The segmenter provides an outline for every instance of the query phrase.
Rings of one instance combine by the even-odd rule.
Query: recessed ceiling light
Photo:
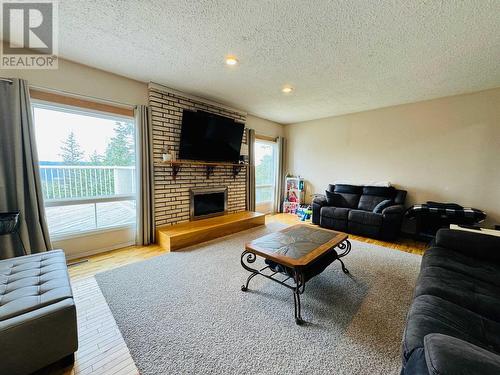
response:
[[[226,55],[225,61],[226,65],[232,66],[237,65],[239,61],[238,60],[235,56],[231,55],[227,56]]]
[[[281,91],[286,94],[290,94],[295,89],[291,86],[287,85],[283,87]]]

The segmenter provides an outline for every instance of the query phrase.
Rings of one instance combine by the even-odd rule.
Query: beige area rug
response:
[[[248,293],[239,289],[249,273],[240,266],[240,256],[245,243],[267,233],[282,229],[283,225],[273,223],[265,227],[250,230],[192,247],[187,251],[172,253],[98,274],[96,278],[141,374],[398,374],[400,370],[400,350],[403,327],[421,262],[420,256],[352,240],[352,251],[343,259],[351,275],[344,275],[339,262],[334,262],[321,274],[308,282],[302,298],[302,316],[308,323],[303,326],[296,326],[293,316],[293,299],[291,291],[267,279],[257,276],[251,282]]]

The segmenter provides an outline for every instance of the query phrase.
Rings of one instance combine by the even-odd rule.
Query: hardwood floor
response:
[[[408,238],[399,238],[398,240],[391,242],[374,239],[355,235],[349,233],[349,239],[352,239],[364,242],[397,250],[414,254],[423,255],[424,252],[428,245],[427,243],[413,240]],[[266,222],[271,222],[275,221],[280,222],[291,225],[296,224],[301,222],[297,216],[289,214],[278,214],[272,215],[266,217]]]
[[[132,246],[121,249],[113,250],[88,257],[69,261],[69,272],[72,282],[97,274],[96,273],[115,268],[135,262],[148,259],[169,252],[164,250],[158,245],[151,245],[149,246]]]
[[[37,373],[37,375],[57,374],[68,375],[132,375],[139,374],[126,345],[107,304],[93,276],[97,273],[157,256],[168,252],[157,245],[140,247],[134,246],[107,252],[81,259],[70,261],[69,271],[72,283],[77,310],[79,342],[79,349],[75,355],[75,361],[74,365],[64,367],[60,364],[55,364]],[[386,242],[352,235],[349,238],[402,251],[418,254],[423,254],[427,244],[407,239],[402,239],[395,242]],[[276,222],[293,225],[300,222],[296,216],[288,214],[267,215],[265,223]]]
[[[55,374],[62,375],[135,375],[139,374],[123,338],[117,326],[113,316],[104,298],[94,277],[91,276],[77,280],[72,279],[72,285],[77,312],[79,348],[75,355],[75,361],[73,365],[66,366],[62,363],[56,363],[36,373],[36,375],[51,375]]]
[[[93,275],[97,273],[131,263],[151,258],[168,252],[157,245],[144,246],[146,247],[134,246],[102,253],[97,255],[71,261],[70,264],[85,260],[86,262],[74,266],[70,266],[69,270],[71,278],[75,281],[79,279]],[[349,238],[368,243],[406,252],[422,255],[427,247],[426,243],[403,238],[393,242],[383,241],[349,234]],[[295,215],[287,214],[266,215],[266,223],[274,222],[278,222],[290,225],[296,224],[301,222]]]

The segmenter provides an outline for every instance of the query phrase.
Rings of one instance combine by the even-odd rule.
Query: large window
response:
[[[33,108],[40,172],[46,213],[50,234],[54,237],[70,236],[79,233],[96,231],[123,226],[131,226],[136,224],[136,185],[135,162],[135,129],[133,119],[60,106],[42,104],[34,102]]]
[[[255,143],[255,166],[256,210],[265,213],[272,212],[275,198],[276,161],[276,143],[268,141],[257,139]]]

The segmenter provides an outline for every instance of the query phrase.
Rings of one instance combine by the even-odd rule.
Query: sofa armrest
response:
[[[326,196],[318,196],[312,200],[312,223],[318,225],[320,224],[320,212],[322,207],[327,205],[327,201]]]
[[[425,357],[429,373],[434,375],[447,374],[472,374],[491,375],[500,373],[500,356],[494,353],[470,343],[451,336],[436,333],[426,335],[424,339]]]
[[[445,229],[441,229],[437,232],[436,239],[436,246],[452,249],[465,255],[486,260],[500,261],[500,237],[485,234],[459,230]]]
[[[391,205],[393,206],[386,207],[386,208],[382,210],[382,215],[403,215],[405,209],[403,205]]]
[[[394,240],[398,237],[400,233],[403,216],[405,209],[403,205],[392,205],[382,210],[381,214],[383,218],[383,222],[381,227],[379,235],[381,239],[388,240]]]
[[[325,206],[327,205],[327,201],[326,196],[322,195],[323,196],[317,196],[317,197],[313,199],[312,203],[321,206]]]

